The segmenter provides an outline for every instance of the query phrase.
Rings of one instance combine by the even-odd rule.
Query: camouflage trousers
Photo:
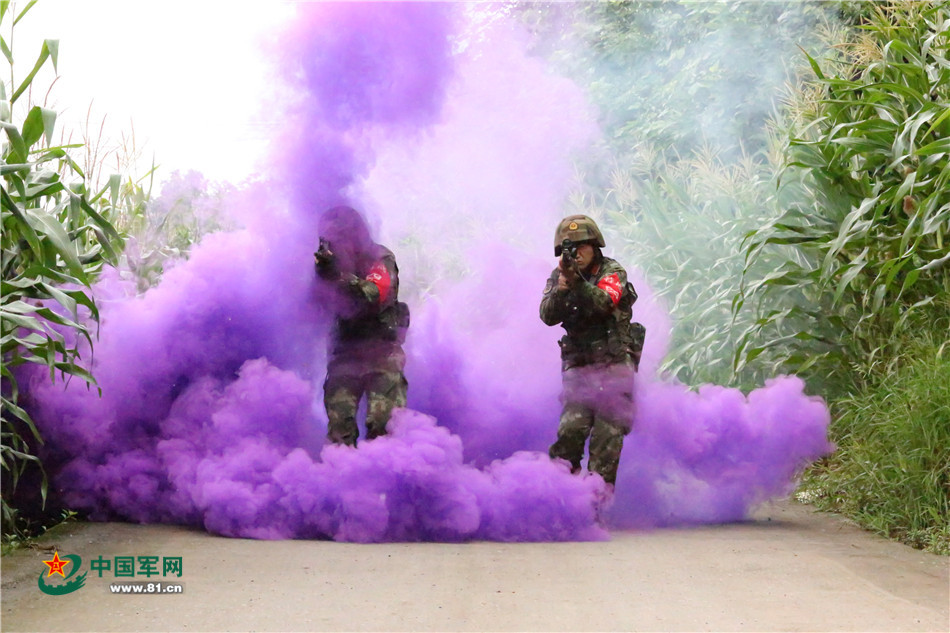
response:
[[[580,472],[585,445],[589,439],[588,471],[598,473],[608,484],[615,485],[624,438],[631,430],[634,413],[633,387],[634,371],[632,365],[617,364],[613,365],[595,365],[568,369],[563,374],[562,409],[556,441],[549,449],[550,457],[564,459],[572,465],[572,472]]]
[[[360,401],[366,395],[367,410],[365,422],[367,440],[386,434],[386,425],[395,407],[405,407],[407,400],[407,381],[401,371],[380,371],[357,375],[348,374],[337,375],[329,371],[324,387],[324,402],[328,417],[328,438],[332,443],[356,446],[359,433],[357,414]]]

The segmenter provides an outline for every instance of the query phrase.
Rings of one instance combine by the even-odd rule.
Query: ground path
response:
[[[950,631],[950,583],[947,558],[923,553],[861,531],[837,517],[816,513],[807,507],[785,501],[757,511],[754,520],[740,524],[647,532],[614,532],[609,542],[509,544],[483,542],[459,544],[428,543],[363,545],[316,541],[259,541],[223,538],[181,527],[83,523],[64,526],[39,542],[65,555],[78,553],[87,572],[91,559],[152,555],[182,558],[182,576],[156,580],[181,582],[185,592],[172,595],[114,595],[109,586],[119,580],[110,572],[90,572],[81,590],[55,597],[41,592],[36,581],[53,551],[22,548],[2,559],[2,631],[352,631],[655,631]]]

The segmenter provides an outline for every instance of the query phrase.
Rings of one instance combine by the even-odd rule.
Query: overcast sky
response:
[[[263,62],[262,44],[292,12],[292,3],[279,1],[213,0],[40,0],[15,28],[12,45],[17,65],[17,81],[22,80],[34,63],[44,38],[60,40],[58,78],[47,103],[60,113],[57,131],[81,128],[92,103],[92,120],[96,128],[105,116],[109,138],[117,140],[134,125],[137,146],[145,151],[145,162],[150,165],[152,153],[160,164],[159,181],[175,170],[196,169],[212,179],[238,182],[251,174],[264,152],[264,143],[273,124],[268,122],[266,66]],[[33,84],[44,92],[55,76],[49,68]],[[4,37],[9,38],[11,19],[4,20]],[[13,3],[17,12],[28,3],[24,0]],[[45,97],[34,92],[34,100],[41,104]],[[9,69],[4,65],[4,77],[9,82]]]

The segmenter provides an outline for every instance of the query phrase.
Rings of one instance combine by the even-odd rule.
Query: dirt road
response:
[[[436,543],[361,545],[311,541],[257,541],[222,538],[179,527],[118,524],[73,524],[42,540],[61,556],[79,555],[87,575],[84,587],[65,595],[48,595],[38,588],[38,575],[46,576],[53,551],[21,549],[2,559],[2,631],[349,631],[521,631],[682,630],[745,631],[950,631],[950,583],[947,558],[922,553],[863,532],[836,517],[814,513],[807,507],[785,502],[760,510],[753,521],[741,524],[649,532],[615,532],[609,542],[544,544]],[[181,584],[184,593],[137,595],[112,593],[110,586],[119,582]],[[114,570],[95,572],[90,563],[100,558],[115,566],[115,557],[134,556],[133,577],[117,577]],[[181,574],[147,576],[147,555],[169,560],[181,558]]]

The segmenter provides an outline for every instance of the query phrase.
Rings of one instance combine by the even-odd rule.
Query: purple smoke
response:
[[[545,455],[558,427],[560,379],[556,329],[544,326],[536,314],[543,284],[553,265],[550,242],[572,174],[571,159],[597,137],[592,115],[581,90],[523,53],[518,33],[502,23],[475,33],[466,30],[465,14],[455,4],[304,4],[276,51],[286,91],[286,126],[275,143],[272,173],[228,202],[247,228],[207,236],[153,288],[140,297],[114,273],[96,286],[103,321],[92,367],[103,396],[74,382],[64,389],[39,371],[29,379],[30,408],[46,436],[54,486],[67,504],[94,518],[199,525],[214,533],[257,538],[327,538],[365,542],[391,540],[570,540],[606,538],[594,508],[605,492],[600,478],[574,476]],[[647,326],[648,336],[636,389],[638,415],[625,447],[608,524],[620,528],[741,520],[757,503],[788,492],[798,470],[830,449],[825,436],[829,412],[795,377],[778,378],[749,395],[712,385],[694,392],[656,377],[670,327],[669,318],[637,271],[629,271],[640,294],[633,316]],[[395,250],[402,273],[402,297],[414,311],[408,341],[409,409],[395,411],[389,435],[351,449],[324,444],[326,420],[321,401],[326,339],[332,317],[317,288],[312,263],[321,211],[341,202],[365,211],[378,241]]]

